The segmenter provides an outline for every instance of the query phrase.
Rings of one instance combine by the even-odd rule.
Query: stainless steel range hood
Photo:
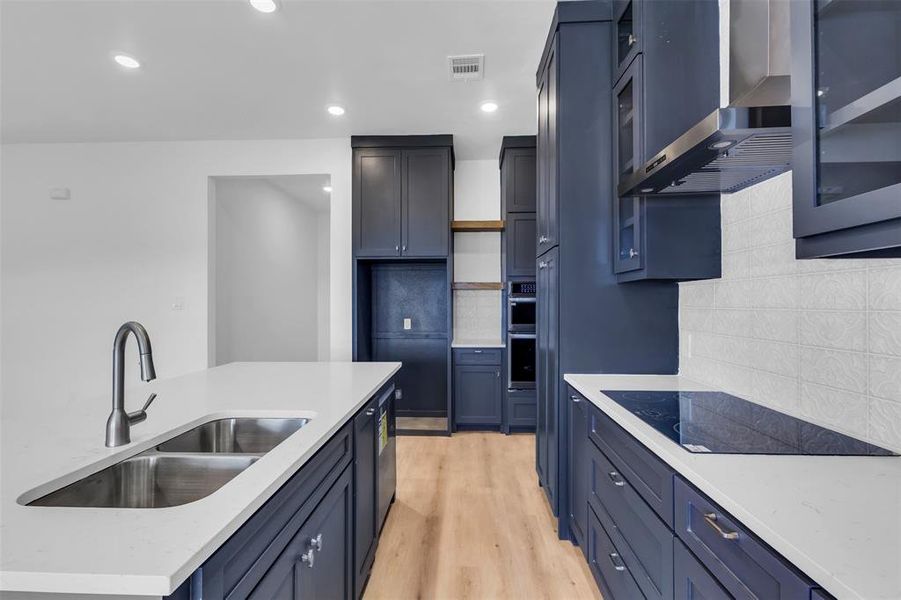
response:
[[[619,196],[642,195],[669,196],[692,194],[735,192],[791,169],[792,142],[790,124],[790,47],[789,0],[730,0],[723,8],[721,19],[729,19],[728,70],[720,74],[729,80],[729,107],[716,110],[642,165],[628,178],[619,183]]]

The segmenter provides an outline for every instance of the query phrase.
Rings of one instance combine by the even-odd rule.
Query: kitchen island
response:
[[[132,428],[132,443],[116,448],[104,447],[103,428],[110,406],[109,398],[94,398],[63,414],[47,414],[39,421],[4,417],[2,425],[2,496],[0,500],[0,596],[5,599],[68,598],[76,594],[113,595],[117,598],[162,598],[174,592],[324,447],[340,432],[347,431],[350,419],[390,382],[401,363],[347,363],[234,363],[175,378],[153,382],[130,395],[131,406],[148,390],[159,394],[146,421]],[[138,509],[25,506],[37,498],[148,449],[197,425],[215,419],[235,416],[305,418],[308,423],[218,490],[196,502],[164,508]]]

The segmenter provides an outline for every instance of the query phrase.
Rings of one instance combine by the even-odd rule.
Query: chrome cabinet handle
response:
[[[637,41],[637,37],[633,34],[630,33],[628,37],[628,44],[630,47],[636,43]]]
[[[311,547],[307,552],[303,553],[300,558],[301,562],[309,568],[313,568],[315,560],[314,555],[314,551]]]
[[[473,350],[474,355],[475,354],[479,354],[483,353],[483,350]]]
[[[614,552],[609,554],[610,561],[613,565],[614,569],[619,572],[625,572],[626,568],[621,559],[618,553]]]
[[[399,252],[400,249],[398,245],[396,245],[395,248],[395,252]]]
[[[624,487],[625,481],[621,477],[616,471],[612,471],[607,474],[613,484],[617,487]]]
[[[322,547],[322,534],[320,533],[315,537],[310,539],[309,544],[310,549],[321,553]]]
[[[407,245],[403,245],[402,248],[402,249],[405,253],[407,250]]]
[[[632,248],[630,248],[629,253],[629,257],[632,258],[639,256],[639,252],[636,251]]]
[[[548,241],[548,237],[543,235],[539,237],[539,243],[544,243]]]
[[[571,399],[574,403],[578,403],[580,402],[580,398],[577,396],[573,395],[572,394]]]
[[[365,413],[366,415],[367,416],[372,416],[375,412],[375,407],[368,408]],[[320,535],[320,542],[321,540],[321,533]]]
[[[546,269],[548,265],[548,263],[544,261],[540,261],[538,266],[539,266],[540,269]]]
[[[704,513],[704,520],[722,539],[729,540],[733,540],[738,539],[740,533],[733,531],[726,531],[717,521],[717,515],[713,511],[708,513]]]

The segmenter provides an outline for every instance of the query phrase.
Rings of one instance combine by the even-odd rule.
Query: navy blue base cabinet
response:
[[[264,600],[275,598],[291,600],[315,598],[349,600],[360,597],[368,577],[378,540],[377,494],[379,482],[376,438],[379,399],[393,391],[393,382],[384,387],[251,517],[186,581],[169,597],[174,600],[202,599],[213,600],[248,598]]]
[[[731,598],[765,598],[775,600],[800,600],[830,598],[802,573],[709,499],[695,489],[621,427],[571,387],[569,393],[572,440],[570,515],[573,540],[581,546],[605,600],[653,599],[658,600],[725,600]]]
[[[507,389],[505,394],[504,429],[505,433],[516,431],[535,431],[537,416],[537,402],[535,389]]]
[[[457,428],[475,428],[500,429],[502,423],[503,397],[503,353],[502,349],[477,348],[459,348],[454,350],[454,421]]]

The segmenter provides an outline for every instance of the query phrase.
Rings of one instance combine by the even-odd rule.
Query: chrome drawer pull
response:
[[[717,515],[713,511],[708,513],[704,513],[704,519],[707,524],[716,531],[721,538],[727,540],[733,540],[738,539],[740,533],[733,531],[728,531],[722,528],[717,521]]]
[[[365,413],[367,417],[368,416],[372,416],[375,412],[375,407],[370,407],[372,408],[367,409]]]
[[[580,398],[578,396],[572,395],[571,394],[571,399],[574,403],[578,403],[580,402]]]
[[[315,550],[320,553],[322,549],[322,534],[320,533],[315,537],[310,539],[309,546],[311,550]]]
[[[621,559],[618,553],[614,552],[609,554],[610,561],[613,565],[614,569],[619,572],[625,572],[626,568]]]
[[[616,471],[612,471],[608,473],[608,476],[615,486],[620,487],[624,487],[625,482]]]

